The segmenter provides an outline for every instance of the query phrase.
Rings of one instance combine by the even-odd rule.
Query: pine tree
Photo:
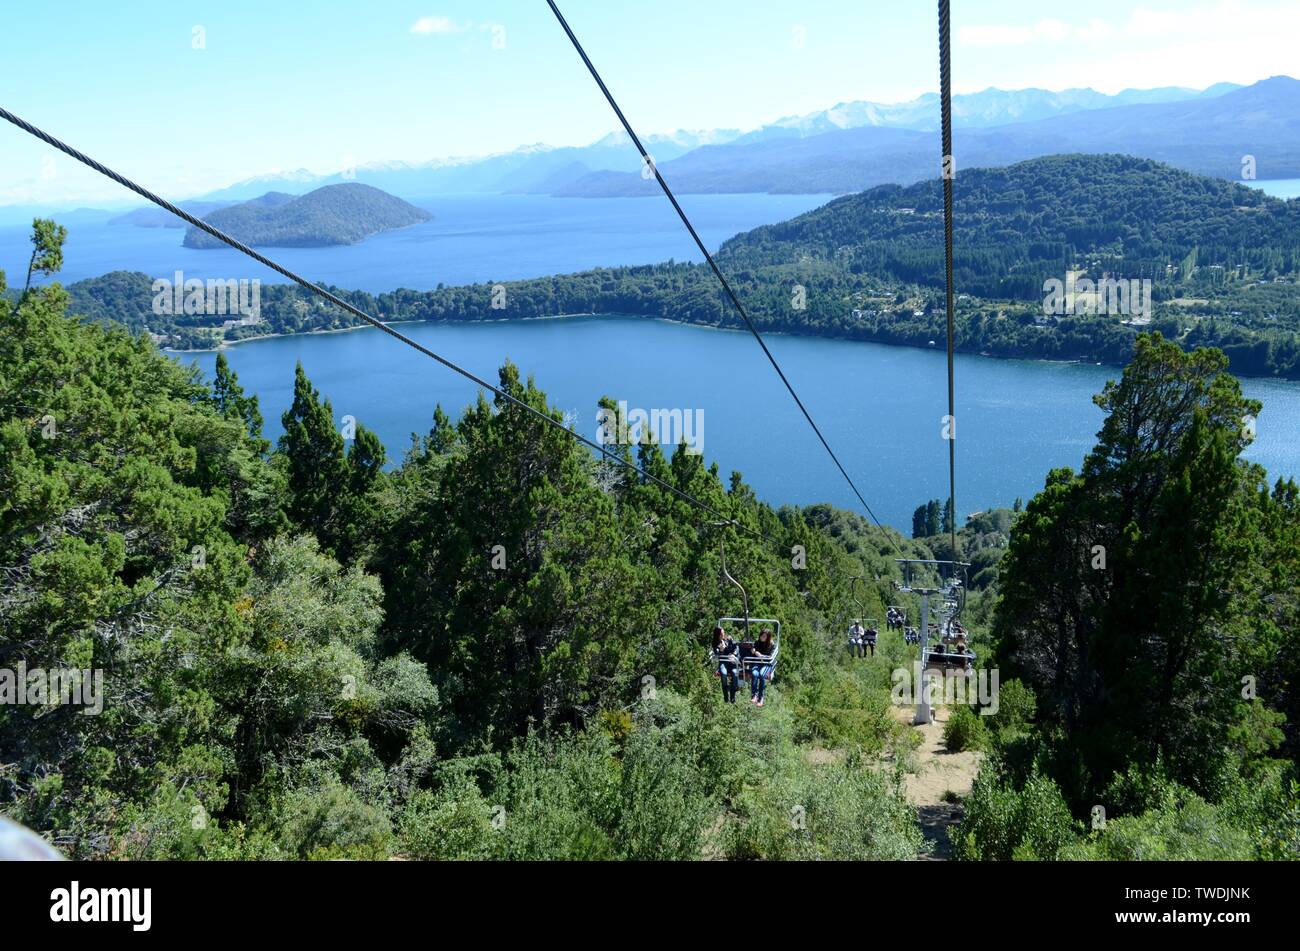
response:
[[[211,401],[221,415],[242,421],[250,438],[256,442],[262,454],[271,446],[262,436],[264,422],[256,395],[248,396],[238,382],[237,374],[231,369],[224,354],[219,352],[216,359],[212,389]]]
[[[347,468],[342,435],[335,427],[331,403],[322,400],[300,364],[296,366],[293,404],[282,416],[284,433],[279,442],[279,450],[287,461],[289,499],[287,507],[288,513],[297,524],[313,532],[327,548],[332,548],[337,535],[333,516],[341,494],[347,490]]]
[[[915,539],[924,537],[928,534],[927,515],[927,504],[923,503],[915,509],[912,518],[912,528],[911,537]]]
[[[1254,639],[1245,603],[1258,602],[1251,561],[1259,556],[1256,523],[1274,504],[1262,487],[1263,470],[1236,459],[1246,444],[1242,417],[1259,413],[1260,403],[1244,398],[1220,351],[1188,353],[1157,335],[1139,337],[1133,363],[1096,398],[1108,415],[1080,474],[1056,469],[1016,522],[1002,570],[1002,596],[995,619],[999,658],[1039,691],[1043,720],[1064,730],[1060,762],[1076,764],[1058,778],[1077,807],[1096,800],[1111,777],[1133,763],[1163,760],[1177,780],[1212,797],[1226,772],[1235,769],[1229,737],[1242,710],[1238,672],[1265,665],[1248,659]]]
[[[63,258],[63,246],[67,237],[67,229],[51,220],[38,218],[33,220],[33,230],[31,238],[33,249],[29,263],[24,291],[24,296],[30,291],[32,276],[38,273],[48,275],[56,273],[62,268]]]
[[[941,530],[941,508],[938,500],[932,500],[927,503],[926,510],[926,536],[931,537],[940,534]]]

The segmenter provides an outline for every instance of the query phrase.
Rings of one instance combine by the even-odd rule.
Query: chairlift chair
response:
[[[952,651],[932,649],[926,651],[923,660],[923,668],[928,671],[937,671],[958,670],[964,672],[966,676],[971,676],[974,672],[976,660],[976,653],[967,647],[964,651]]]
[[[747,590],[728,570],[725,553],[725,535],[720,535],[721,569],[724,577],[741,591],[744,612],[743,616],[718,618],[716,627],[724,627],[727,623],[743,625],[743,633],[739,642],[741,649],[738,655],[721,655],[711,651],[711,660],[716,670],[722,662],[738,663],[746,680],[750,679],[750,675],[755,668],[765,666],[770,668],[768,683],[774,682],[780,647],[781,620],[773,618],[751,618]],[[773,636],[772,653],[770,657],[758,657],[745,654],[746,647],[752,647],[755,641],[750,632],[750,626],[756,624],[762,627],[771,625]],[[724,526],[729,523],[713,523]]]
[[[728,623],[745,625],[746,633],[750,624],[757,625],[759,630],[770,626],[773,634],[773,652],[770,658],[762,658],[744,654],[734,655],[723,655],[713,654],[711,660],[716,664],[727,662],[740,664],[747,680],[754,667],[770,666],[772,670],[767,682],[774,682],[777,662],[779,656],[781,621],[773,618],[754,618],[746,617],[724,617],[718,619],[717,626],[723,627]],[[752,647],[756,640],[747,633],[738,642],[743,650],[747,646]]]

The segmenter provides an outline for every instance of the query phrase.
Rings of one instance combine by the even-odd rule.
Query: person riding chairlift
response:
[[[761,708],[764,704],[764,692],[766,683],[772,672],[772,664],[757,664],[751,667],[751,702]],[[769,659],[775,654],[775,646],[771,630],[763,629],[753,646],[753,656],[764,659]]]
[[[863,646],[863,640],[866,632],[861,624],[855,620],[849,629],[848,637],[850,657],[864,656],[865,652]]]
[[[737,661],[721,659],[718,665],[718,673],[721,679],[724,702],[735,703],[739,682]],[[716,627],[713,633],[713,652],[716,657],[737,657],[738,645],[722,627]]]
[[[878,637],[878,631],[875,627],[866,629],[863,641],[873,657]]]

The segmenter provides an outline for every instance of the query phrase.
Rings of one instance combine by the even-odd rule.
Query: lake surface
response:
[[[1300,179],[1280,179],[1272,180],[1243,181],[1242,184],[1257,188],[1274,197],[1289,199],[1300,197]]]
[[[700,410],[703,414],[702,447],[705,460],[719,464],[723,477],[738,469],[761,496],[774,504],[826,502],[861,509],[750,335],[632,317],[581,317],[559,319],[459,325],[403,324],[403,332],[492,382],[507,357],[536,378],[554,406],[572,414],[576,431],[597,439],[596,401],[604,394],[627,402],[629,409]],[[808,337],[770,336],[768,344],[879,519],[907,532],[916,505],[947,495],[947,447],[939,429],[946,410],[946,363],[943,352]],[[1079,465],[1103,420],[1090,398],[1119,370],[1101,366],[957,356],[957,509],[963,514],[1029,497],[1040,489],[1049,468]],[[250,341],[225,351],[243,386],[259,395],[269,438],[279,438],[279,418],[291,401],[295,361],[300,361],[317,388],[331,401],[336,419],[350,415],[379,434],[393,457],[401,458],[412,432],[428,432],[436,402],[454,416],[477,396],[475,386],[371,327],[355,331]],[[1300,385],[1247,379],[1245,390],[1266,404],[1248,457],[1266,466],[1271,476],[1300,474]],[[215,353],[177,355],[211,375]]]
[[[267,256],[310,279],[339,287],[378,293],[403,288],[426,291],[439,285],[524,279],[591,268],[702,259],[668,201],[649,198],[592,199],[486,195],[434,197],[413,202],[435,215],[430,222],[373,236],[357,245],[310,249],[266,248]],[[54,217],[69,228],[61,280],[66,283],[118,270],[132,270],[167,279],[180,269],[187,278],[259,279],[266,283],[283,283],[285,279],[232,249],[197,250],[182,247],[184,230],[107,223],[115,213],[80,211]],[[687,195],[679,199],[710,251],[736,233],[793,217],[829,201],[826,195]],[[0,265],[13,285],[22,281],[31,251],[30,225],[0,228]]]

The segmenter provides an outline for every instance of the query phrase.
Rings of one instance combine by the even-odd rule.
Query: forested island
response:
[[[957,350],[990,355],[1124,364],[1131,356],[1138,330],[1157,330],[1186,349],[1212,345],[1225,351],[1235,374],[1300,379],[1300,201],[1277,200],[1253,189],[1128,157],[1071,155],[1037,159],[1007,168],[964,171],[956,191]],[[839,199],[797,218],[736,236],[722,245],[716,257],[759,329],[922,347],[941,345],[944,339],[941,189],[936,180],[904,188],[891,185]],[[377,294],[329,288],[365,311],[386,320],[473,321],[604,313],[662,318],[720,327],[743,327],[705,265],[669,262],[655,265],[597,269],[555,277]],[[71,286],[73,311],[159,334],[172,349],[204,349],[246,337],[346,328],[358,322],[298,288],[275,284],[262,288],[260,324],[214,330],[212,318],[152,315],[151,278],[139,273],[117,272]],[[1049,281],[1150,281],[1150,313],[1090,313],[1079,305],[1055,313],[1047,306]]]
[[[324,186],[300,197],[272,191],[253,200],[211,211],[202,218],[206,222],[249,246],[308,248],[357,243],[374,234],[427,221],[432,217],[429,212],[371,186],[353,182]],[[182,243],[188,248],[211,249],[227,246],[200,229],[189,226]]]
[[[948,705],[941,742],[979,771],[972,786],[942,793],[954,813],[945,853],[956,859],[1300,859],[1300,488],[1239,457],[1250,438],[1241,419],[1258,414],[1216,350],[1186,352],[1155,334],[1138,336],[1129,366],[1097,396],[1106,421],[1079,468],[1047,472],[1043,490],[1016,511],[985,513],[962,526],[953,553],[935,501],[918,508],[912,540],[827,505],[774,507],[682,446],[622,446],[621,456],[734,521],[722,530],[670,489],[609,463],[506,399],[435,408],[396,469],[363,421],[345,434],[329,401],[298,368],[278,445],[266,441],[259,406],[219,355],[211,385],[114,321],[78,320],[62,287],[51,283],[0,296],[0,690],[13,691],[13,670],[94,669],[104,674],[101,712],[38,700],[0,704],[0,808],[75,858],[343,859],[905,859],[930,854],[908,784],[927,751],[891,690],[917,652],[891,631],[871,658],[851,659],[843,648],[846,619],[916,602],[897,590],[896,556],[962,558],[976,564],[964,615],[982,670],[1002,673],[995,698]],[[782,619],[780,668],[765,708],[723,702],[707,652],[714,619],[738,611],[738,595],[720,572],[721,530],[731,572],[744,579],[757,614]],[[524,403],[560,422],[543,389],[507,363],[498,385]],[[38,227],[34,269],[58,272],[63,234]]]

